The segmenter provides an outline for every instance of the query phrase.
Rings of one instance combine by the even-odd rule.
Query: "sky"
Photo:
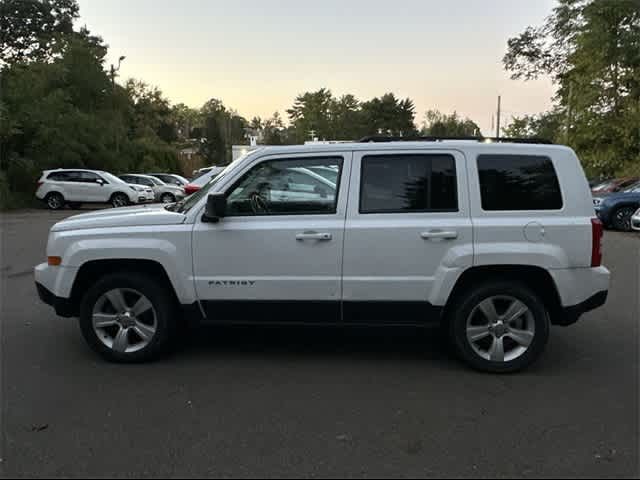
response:
[[[407,0],[400,2],[369,0],[325,0],[321,2],[270,0],[80,0],[80,23],[102,37],[110,47],[108,62],[117,62],[119,55],[127,56],[120,71],[121,80],[133,77],[160,88],[171,102],[200,108],[209,98],[217,98],[249,119],[254,116],[269,117],[277,110],[284,116],[298,94],[327,87],[337,96],[350,92],[362,101],[391,92],[402,98],[410,97],[416,105],[416,123],[420,125],[427,109],[437,109],[445,113],[457,112],[477,122],[487,136],[490,132],[498,95],[502,96],[504,124],[512,115],[534,114],[549,109],[554,90],[549,78],[528,82],[510,80],[501,63],[508,40],[528,26],[541,24],[555,5],[555,0]]]

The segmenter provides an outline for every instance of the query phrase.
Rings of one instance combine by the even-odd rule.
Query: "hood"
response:
[[[54,225],[51,230],[52,232],[98,228],[146,226],[155,225],[173,225],[183,223],[186,217],[182,214],[166,210],[162,204],[144,205],[102,210],[73,216],[66,219]]]

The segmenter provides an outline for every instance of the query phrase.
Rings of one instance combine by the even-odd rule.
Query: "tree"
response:
[[[296,97],[294,104],[291,108],[287,110],[290,120],[295,130],[296,140],[301,143],[306,140],[311,139],[312,135],[318,138],[325,139],[331,138],[333,132],[331,127],[330,112],[333,100],[333,96],[330,90],[323,88],[315,92],[308,92]]]
[[[203,133],[204,137],[200,149],[200,153],[207,161],[211,165],[224,163],[226,158],[226,145],[222,135],[220,126],[216,115],[209,114],[205,119]]]
[[[563,124],[564,116],[561,112],[553,111],[546,112],[536,115],[527,115],[520,117],[514,117],[509,125],[502,130],[506,137],[523,138],[538,138],[562,143],[564,134],[564,128]]]
[[[45,61],[62,52],[67,40],[73,36],[73,24],[79,15],[79,8],[76,0],[1,0],[0,5],[0,66],[22,62]]]
[[[429,110],[425,115],[421,132],[422,135],[428,136],[451,137],[467,137],[480,136],[480,128],[476,123],[468,118],[461,118],[455,110],[451,115],[444,114],[436,110]]]
[[[381,97],[362,103],[362,125],[361,136],[379,134],[388,134],[394,136],[413,136],[416,132],[414,121],[415,115],[415,108],[412,100],[408,99],[402,100],[398,100],[393,93],[387,93]]]
[[[362,136],[361,133],[363,128],[361,111],[360,107],[360,103],[354,95],[347,94],[336,100],[333,100],[330,107],[330,115],[333,133],[330,138],[340,140],[354,140]]]
[[[520,35],[508,41],[508,50],[503,60],[506,69],[511,72],[514,79],[532,79],[548,74],[558,87],[554,112],[563,117],[564,140],[577,150],[587,168],[593,173],[613,174],[635,165],[640,174],[640,31],[640,4],[635,0],[559,0],[559,4],[543,26],[528,28]]]

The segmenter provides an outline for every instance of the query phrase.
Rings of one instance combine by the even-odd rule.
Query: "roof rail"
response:
[[[550,140],[538,138],[513,138],[503,137],[499,138],[493,137],[468,136],[452,137],[424,136],[402,137],[374,135],[365,137],[357,141],[357,143],[377,143],[400,142],[432,142],[455,141],[474,141],[482,143],[507,143],[530,144],[544,144],[549,145],[554,143]]]

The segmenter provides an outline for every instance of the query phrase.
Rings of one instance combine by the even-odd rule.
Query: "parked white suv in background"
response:
[[[84,214],[60,222],[51,229],[47,249],[48,262],[34,269],[39,296],[62,316],[79,316],[81,329],[90,346],[109,360],[127,362],[146,361],[165,351],[174,340],[178,325],[190,316],[214,323],[422,326],[432,323],[444,325],[457,354],[473,368],[493,372],[510,372],[524,368],[540,356],[548,340],[551,325],[571,325],[584,313],[606,303],[610,273],[601,264],[602,225],[594,216],[589,187],[576,154],[567,147],[542,144],[492,143],[474,141],[370,142],[264,148],[239,159],[197,193],[174,205]],[[296,173],[321,170],[337,171],[336,182],[318,182],[316,176]]]
[[[117,177],[108,172],[78,169],[59,169],[57,170],[44,171],[38,183],[36,194],[37,198],[44,201],[49,208],[53,210],[61,209],[66,205],[77,208],[86,203],[107,203],[116,208],[138,203],[141,199],[136,190]]]

